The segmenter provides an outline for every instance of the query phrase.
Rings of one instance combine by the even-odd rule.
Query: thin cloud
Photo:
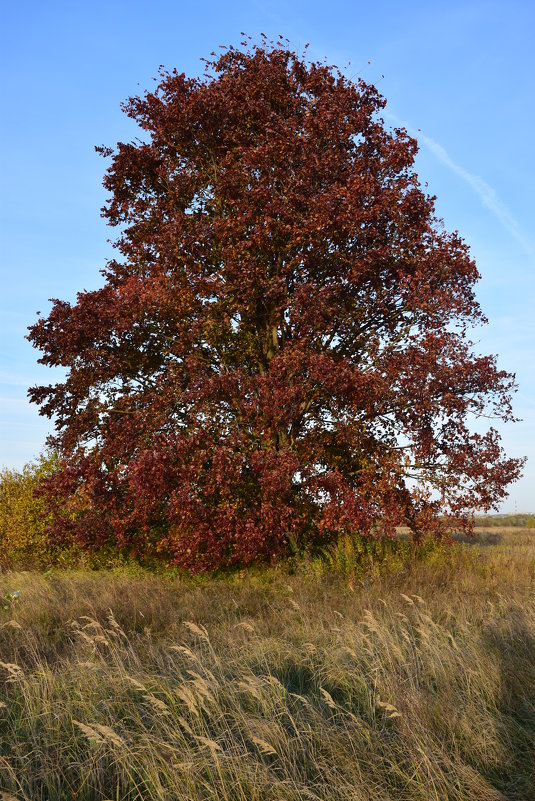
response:
[[[493,187],[480,177],[471,173],[454,161],[442,145],[435,140],[419,131],[417,132],[410,126],[400,120],[396,115],[385,111],[384,115],[396,124],[402,126],[422,144],[428,148],[437,159],[469,185],[478,196],[483,204],[498,220],[504,229],[514,238],[527,254],[531,256],[535,255],[535,248],[533,244],[525,235],[520,225],[505,204],[501,201]]]
[[[0,387],[23,387],[27,388],[34,383],[35,383],[36,379],[35,377],[31,379],[24,377],[18,376],[15,374],[9,374],[3,371],[0,371]]]

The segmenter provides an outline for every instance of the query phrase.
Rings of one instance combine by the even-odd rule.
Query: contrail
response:
[[[422,144],[426,146],[437,158],[441,162],[472,188],[479,197],[483,205],[492,212],[501,224],[520,245],[527,254],[531,256],[535,255],[535,249],[532,243],[524,234],[520,225],[505,204],[501,201],[493,187],[480,177],[471,173],[454,161],[442,145],[430,137],[423,134],[402,121],[394,114],[385,111],[383,115],[391,120],[396,124],[403,127]]]

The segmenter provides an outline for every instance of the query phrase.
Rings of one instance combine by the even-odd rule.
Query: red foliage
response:
[[[116,244],[120,257],[107,263],[103,288],[79,294],[75,306],[56,299],[49,316],[30,327],[29,340],[43,352],[41,363],[66,367],[65,382],[29,390],[31,399],[57,421],[54,444],[63,454],[64,469],[50,480],[49,495],[69,498],[68,513],[56,503],[55,533],[97,546],[110,540],[143,553],[160,549],[171,562],[198,570],[274,556],[294,542],[326,541],[345,530],[388,536],[397,524],[409,524],[416,534],[443,526],[443,512],[462,522],[473,508],[490,509],[504,496],[506,484],[518,477],[522,461],[504,458],[497,432],[470,433],[469,422],[487,413],[509,420],[513,376],[497,369],[495,358],[474,355],[467,331],[484,320],[472,290],[479,273],[459,235],[444,232],[412,168],[418,144],[402,129],[387,130],[379,114],[385,102],[372,85],[346,80],[336,69],[303,60],[280,44],[228,50],[209,63],[203,79],[162,71],[156,91],[129,100],[123,108],[142,128],[145,140],[118,144],[103,183],[111,194],[103,215],[121,230]]]

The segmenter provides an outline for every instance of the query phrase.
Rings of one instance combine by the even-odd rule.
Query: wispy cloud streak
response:
[[[432,138],[414,129],[409,125],[400,120],[396,115],[385,111],[384,116],[396,124],[403,127],[432,153],[438,160],[470,186],[478,196],[482,203],[498,220],[502,226],[518,243],[529,256],[535,256],[535,247],[525,234],[520,225],[506,205],[501,200],[492,186],[478,176],[470,172],[453,160],[444,147]]]

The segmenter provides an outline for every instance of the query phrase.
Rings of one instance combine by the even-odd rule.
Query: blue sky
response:
[[[524,478],[513,486],[503,511],[535,511],[535,338],[532,313],[535,308],[535,235],[533,227],[535,96],[533,92],[535,4],[527,2],[371,2],[251,0],[224,4],[208,0],[200,4],[154,0],[150,2],[29,2],[2,5],[0,169],[1,173],[0,224],[0,466],[20,467],[40,452],[50,425],[25,399],[28,385],[55,381],[52,372],[36,364],[37,354],[23,338],[37,311],[48,313],[50,296],[73,300],[77,291],[100,285],[99,271],[112,250],[106,240],[113,235],[99,216],[105,197],[101,182],[106,163],[94,153],[94,145],[133,138],[136,130],[119,109],[121,101],[150,87],[160,64],[196,75],[202,71],[200,59],[221,44],[240,43],[242,30],[254,37],[285,35],[298,51],[309,41],[309,56],[339,65],[349,77],[361,77],[375,84],[388,101],[385,122],[406,125],[420,139],[417,172],[437,199],[437,209],[449,230],[458,229],[470,246],[483,277],[476,291],[490,324],[478,333],[480,351],[499,354],[499,365],[517,373],[516,413],[524,422],[503,427],[504,446],[511,455],[528,455]]]

